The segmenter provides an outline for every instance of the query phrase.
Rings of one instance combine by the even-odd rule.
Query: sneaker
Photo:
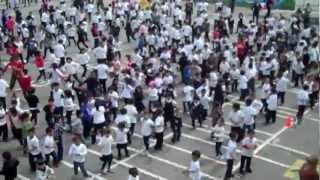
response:
[[[253,172],[251,171],[253,170],[249,169],[247,170],[246,171],[246,172],[251,173]]]

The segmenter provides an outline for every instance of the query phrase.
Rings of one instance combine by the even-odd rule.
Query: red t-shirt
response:
[[[304,168],[304,165],[300,170],[299,172],[300,180],[319,180],[319,175],[317,171],[312,169]]]
[[[37,56],[36,55],[35,60],[34,62],[37,68],[43,68],[45,64],[44,58],[41,56]]]
[[[15,22],[12,18],[8,20],[7,20],[6,24],[6,28],[10,31],[13,31],[15,27]]]
[[[23,75],[19,77],[18,80],[19,83],[22,90],[22,91],[27,92],[25,91],[30,91],[32,87],[32,77],[29,75]]]
[[[9,66],[10,67],[12,68],[14,72],[22,72],[24,68],[24,65],[21,60],[13,60],[11,61],[5,66],[3,71],[5,72]]]
[[[214,40],[220,39],[221,35],[222,34],[218,31],[213,31],[212,34]]]
[[[240,57],[244,57],[246,52],[246,47],[247,49],[245,42],[243,41],[239,41],[236,45],[237,52],[237,56],[240,58]]]

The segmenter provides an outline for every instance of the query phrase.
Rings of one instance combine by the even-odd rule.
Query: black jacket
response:
[[[4,161],[3,166],[0,172],[0,175],[4,175],[5,179],[6,180],[14,180],[17,176],[17,168],[19,164],[19,161],[13,158],[10,160]]]

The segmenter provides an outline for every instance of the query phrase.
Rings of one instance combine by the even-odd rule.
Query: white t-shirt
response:
[[[100,151],[102,155],[108,155],[112,154],[112,149],[111,149],[112,147],[113,139],[111,135],[107,136],[109,137],[105,136],[101,137],[98,143],[99,144],[97,145],[101,147],[101,151]]]
[[[6,89],[10,86],[8,84],[4,79],[0,79],[0,97],[6,97],[7,95]]]
[[[135,124],[137,122],[137,118],[138,112],[135,106],[130,104],[126,105],[123,107],[127,110],[127,114],[130,120],[131,125],[132,124]]]
[[[230,121],[232,125],[230,125],[234,127],[238,127],[242,126],[243,122],[243,115],[241,111],[240,110],[236,112],[232,111],[229,114],[228,118]]]
[[[125,129],[121,131],[120,129],[116,129],[115,134],[115,138],[116,136],[115,140],[117,144],[127,144],[128,142],[127,132],[129,131],[126,127]]]
[[[272,94],[268,97],[267,102],[267,106],[268,110],[275,111],[277,110],[278,100],[277,94]]]
[[[236,142],[235,142],[231,140],[229,140],[227,147],[227,149],[224,155],[224,159],[228,160],[232,159],[236,158],[235,157],[234,158],[237,146]]]
[[[244,75],[240,75],[239,82],[239,88],[242,89],[247,89],[248,87],[247,86],[248,80],[246,76]]]
[[[246,125],[252,125],[254,122],[254,116],[258,114],[258,111],[252,107],[250,106],[245,106],[241,111],[243,115],[244,123]]]
[[[41,153],[40,147],[39,140],[36,136],[33,136],[33,138],[30,138],[30,136],[27,137],[27,142],[28,152],[33,155],[37,155]]]
[[[150,136],[152,132],[152,127],[154,126],[154,122],[150,119],[149,118],[147,119],[143,119],[141,127],[141,132],[142,136]]]
[[[96,66],[97,74],[98,79],[106,79],[108,78],[108,74],[109,68],[106,64],[99,64]]]
[[[53,136],[47,136],[49,135],[45,136],[43,144],[43,153],[45,154],[49,154],[55,150],[55,142]]]
[[[241,154],[244,156],[251,157],[253,156],[255,147],[253,147],[257,145],[256,142],[256,138],[252,138],[252,139],[249,137],[245,137],[242,141]],[[246,147],[246,148],[244,147],[245,145]]]
[[[94,49],[93,52],[97,60],[98,59],[106,59],[107,52],[107,48],[105,47],[98,47]]]
[[[304,105],[306,106],[308,104],[309,100],[309,95],[308,91],[302,90],[300,90],[297,95],[297,104],[300,105]]]
[[[69,149],[69,156],[71,156],[73,161],[76,162],[85,162],[85,157],[87,153],[87,149],[86,145],[85,145],[81,143],[82,144],[76,145],[77,144],[72,144]]]
[[[189,177],[193,180],[201,180],[201,174],[200,163],[197,159],[197,161],[193,161],[193,159],[190,163],[189,170]]]
[[[193,99],[193,93],[195,89],[191,86],[187,85],[189,86],[185,86],[183,89],[184,97],[184,101],[189,102],[191,102]]]
[[[54,51],[55,55],[57,58],[61,58],[65,56],[65,49],[63,45],[61,44],[56,44],[54,47]]]
[[[155,131],[156,133],[160,133],[164,131],[164,120],[163,116],[158,116],[155,120]]]
[[[61,89],[56,90],[58,91],[53,90],[53,94],[54,104],[55,107],[60,107],[64,106],[63,90]]]
[[[105,108],[103,106],[99,106],[98,109],[98,110],[95,108],[92,109],[93,119],[93,124],[100,124],[105,122],[105,115],[104,117]]]

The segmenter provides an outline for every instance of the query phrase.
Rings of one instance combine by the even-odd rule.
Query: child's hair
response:
[[[194,150],[194,152],[193,150],[191,154],[192,156],[193,157],[197,159],[199,159],[201,156],[201,152],[198,150]]]
[[[123,107],[120,111],[120,115],[121,114],[123,115],[127,113],[127,110],[124,108]]]
[[[135,167],[133,167],[129,169],[129,174],[135,177],[138,176],[138,169]]]

